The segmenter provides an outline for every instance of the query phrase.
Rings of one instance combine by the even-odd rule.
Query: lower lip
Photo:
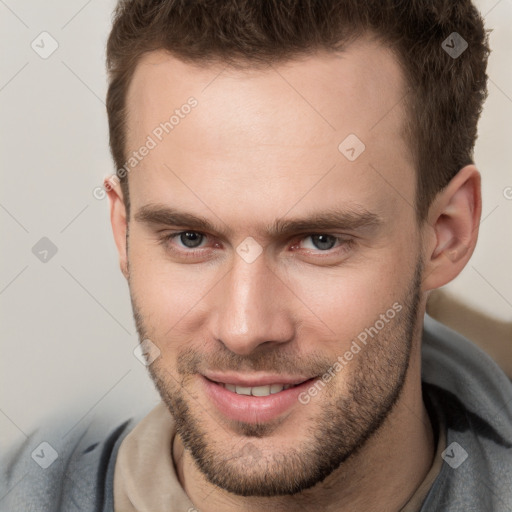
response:
[[[247,395],[241,395],[228,390],[222,385],[201,376],[206,393],[223,415],[232,420],[248,423],[261,423],[270,421],[276,418],[297,404],[299,395],[309,387],[314,379],[310,379],[297,386],[292,387],[277,393],[262,397]]]

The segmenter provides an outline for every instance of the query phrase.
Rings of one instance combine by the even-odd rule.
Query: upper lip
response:
[[[256,375],[252,376],[246,375],[241,375],[234,373],[225,373],[207,372],[203,374],[209,380],[220,383],[246,387],[256,387],[274,384],[291,385],[296,385],[312,378],[313,377],[301,376],[288,376],[280,374],[274,375]]]

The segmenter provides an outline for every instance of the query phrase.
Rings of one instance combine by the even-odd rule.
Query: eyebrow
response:
[[[368,230],[383,225],[383,220],[378,214],[371,212],[359,205],[351,209],[331,209],[304,217],[287,219],[283,218],[277,219],[265,228],[265,235],[271,238],[278,238],[306,232],[313,233],[320,233],[333,230],[353,231]],[[180,226],[192,230],[220,234],[226,237],[231,231],[213,223],[206,218],[159,204],[149,204],[140,208],[134,215],[135,220],[146,224],[171,226],[176,227]]]

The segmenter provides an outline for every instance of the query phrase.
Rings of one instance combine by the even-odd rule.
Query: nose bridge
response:
[[[220,288],[220,295],[216,297],[217,321],[213,335],[232,351],[241,354],[249,354],[262,343],[282,343],[290,340],[293,336],[293,326],[291,320],[291,315],[287,314],[285,300],[280,300],[282,285],[274,273],[268,267],[262,254],[253,262],[249,263],[235,254],[231,270],[225,277]]]

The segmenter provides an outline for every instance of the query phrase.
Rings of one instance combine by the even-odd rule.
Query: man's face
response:
[[[321,54],[261,70],[236,70],[219,66],[191,66],[158,51],[146,56],[138,66],[128,94],[128,153],[146,144],[151,148],[129,175],[130,202],[128,263],[130,291],[140,338],[151,340],[161,352],[149,369],[161,395],[174,415],[181,438],[208,479],[227,490],[244,495],[272,495],[292,493],[316,484],[364,445],[389,414],[406,381],[420,301],[421,265],[419,236],[415,223],[415,173],[401,135],[405,86],[399,66],[382,46],[359,41],[340,55]],[[173,128],[161,127],[174,113]],[[202,218],[208,225],[183,216]]]

